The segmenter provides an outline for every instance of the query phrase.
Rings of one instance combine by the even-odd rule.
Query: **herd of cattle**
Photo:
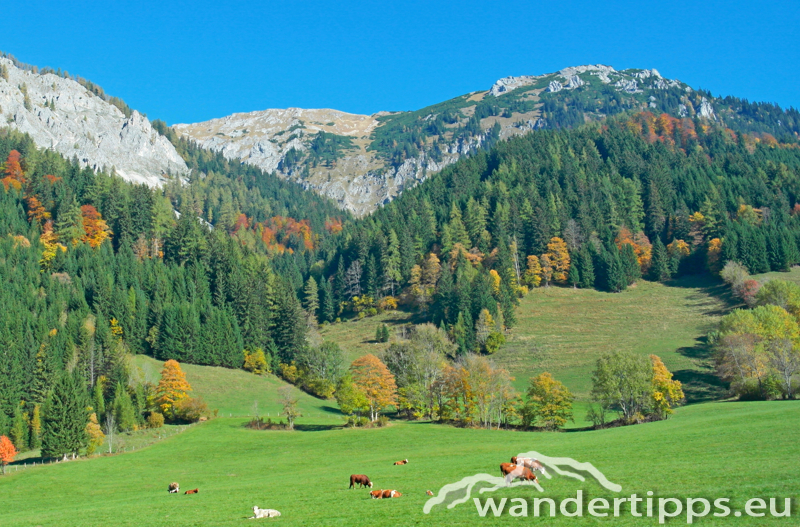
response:
[[[546,473],[546,469],[537,459],[524,457],[513,456],[510,463],[500,463],[501,475],[509,485],[515,479],[520,479],[526,481],[538,482],[535,472]],[[369,477],[363,474],[352,474],[350,478],[349,488],[373,488],[373,484]],[[370,490],[371,499],[387,499],[403,497],[399,491],[392,489]],[[270,518],[282,516],[280,512],[274,509],[263,509],[253,506],[254,515],[250,519]],[[177,481],[169,484],[168,493],[179,493],[180,489]],[[394,465],[405,465],[409,463],[408,459],[393,462]],[[197,494],[200,489],[191,489],[183,494]],[[427,490],[426,495],[433,496],[432,490]]]

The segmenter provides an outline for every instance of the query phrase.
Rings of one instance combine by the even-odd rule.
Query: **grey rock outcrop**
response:
[[[186,164],[169,141],[154,130],[146,117],[134,110],[129,118],[116,107],[91,93],[77,82],[54,74],[38,74],[15,67],[10,59],[0,58],[8,73],[8,80],[0,78],[0,126],[9,126],[30,135],[38,146],[56,151],[68,158],[77,158],[81,165],[96,169],[115,170],[123,179],[152,186],[160,185],[167,174],[181,176],[189,173]]]

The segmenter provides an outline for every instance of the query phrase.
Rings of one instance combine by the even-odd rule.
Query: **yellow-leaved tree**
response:
[[[666,367],[660,358],[655,355],[649,355],[653,365],[652,396],[653,412],[661,419],[665,419],[674,411],[671,409],[681,403],[685,398],[680,381],[672,379],[673,375]]]
[[[570,258],[567,246],[564,240],[558,237],[553,237],[548,244],[548,253],[545,255],[549,257],[550,263],[552,267],[552,279],[557,282],[561,283],[565,283],[569,274],[570,264]]]
[[[530,385],[527,392],[528,398],[522,410],[523,423],[527,426],[532,425],[541,426],[549,430],[555,430],[564,426],[568,420],[573,419],[572,404],[574,397],[564,384],[553,378],[550,373],[545,372],[530,380]]]
[[[539,259],[536,255],[529,255],[527,258],[527,268],[525,274],[525,283],[531,287],[538,287],[542,280],[542,268]]]
[[[186,378],[185,374],[177,361],[171,359],[165,362],[161,373],[161,377],[156,392],[158,405],[165,416],[170,419],[175,419],[175,404],[182,400],[188,398],[188,393],[192,389]]]
[[[85,429],[88,439],[88,443],[86,449],[88,455],[90,455],[96,451],[104,442],[106,437],[101,428],[98,422],[96,413],[92,412]]]
[[[355,360],[350,367],[351,376],[354,386],[365,395],[369,406],[370,420],[374,422],[382,410],[389,406],[397,403],[397,388],[394,376],[382,361],[372,354],[368,354]]]

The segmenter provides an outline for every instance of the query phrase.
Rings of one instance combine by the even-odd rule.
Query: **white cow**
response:
[[[281,513],[279,511],[272,509],[262,509],[256,506],[253,506],[254,516],[248,519],[272,518],[281,516]]]

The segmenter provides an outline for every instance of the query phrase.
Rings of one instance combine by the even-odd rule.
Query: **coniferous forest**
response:
[[[642,113],[624,115],[573,130],[544,130],[500,142],[442,171],[366,218],[354,219],[327,200],[251,167],[232,162],[177,138],[166,126],[155,126],[172,140],[193,171],[187,182],[172,180],[159,190],[130,184],[108,173],[95,173],[46,150],[38,150],[30,139],[13,131],[0,131],[3,187],[0,196],[0,270],[2,274],[0,340],[0,435],[37,415],[53,387],[100,407],[127,398],[141,421],[152,387],[136,382],[127,359],[132,352],[197,364],[241,368],[263,354],[267,370],[286,372],[294,361],[308,360],[306,332],[317,323],[331,323],[399,307],[415,311],[445,331],[455,345],[454,356],[473,351],[491,354],[503,345],[505,331],[515,325],[514,305],[530,288],[556,286],[621,292],[639,278],[660,281],[687,274],[718,273],[726,260],[740,261],[751,274],[786,269],[800,261],[800,149],[796,140],[782,143],[766,133],[741,133],[706,121]]]

